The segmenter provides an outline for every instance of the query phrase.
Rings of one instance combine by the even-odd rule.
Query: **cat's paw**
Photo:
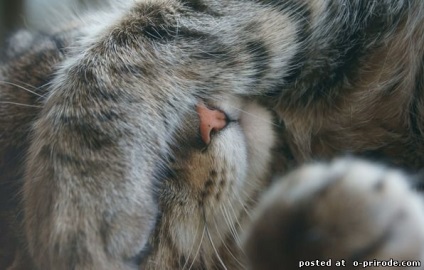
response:
[[[265,194],[254,216],[254,222],[248,233],[245,243],[245,248],[253,269],[290,269],[309,268],[318,269],[317,266],[331,266],[331,268],[372,268],[379,269],[391,266],[396,266],[390,269],[421,269],[420,260],[424,260],[424,208],[420,196],[408,186],[407,176],[398,171],[362,161],[347,159],[341,159],[328,164],[317,164],[304,166],[280,180]]]

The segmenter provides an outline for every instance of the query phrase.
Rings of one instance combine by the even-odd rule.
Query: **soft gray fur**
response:
[[[19,32],[6,43],[0,68],[0,153],[1,213],[6,234],[1,241],[12,243],[14,260],[6,259],[5,266],[16,269],[296,269],[301,261],[346,259],[350,269],[356,260],[419,260],[424,258],[424,211],[421,199],[408,183],[409,177],[395,170],[387,170],[382,166],[350,159],[302,167],[285,178],[278,177],[293,165],[302,165],[314,159],[329,159],[348,153],[379,160],[414,171],[423,168],[423,76],[424,2],[420,1],[272,0],[253,1],[177,0],[120,1],[109,8],[91,12],[53,27],[48,33]],[[195,111],[199,103],[225,112],[228,125],[214,135],[207,145],[199,137],[199,117]],[[264,196],[272,179],[276,182]],[[260,205],[251,217],[259,199]]]

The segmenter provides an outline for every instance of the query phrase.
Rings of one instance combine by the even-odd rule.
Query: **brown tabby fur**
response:
[[[314,159],[328,159],[348,153],[375,159],[415,171],[423,167],[423,87],[424,1],[397,1],[259,0],[255,1],[175,0],[140,0],[124,2],[106,11],[98,11],[55,28],[47,34],[19,32],[6,43],[0,68],[0,214],[2,218],[0,243],[12,243],[9,251],[1,251],[1,266],[18,269],[244,269],[249,265],[254,269],[296,269],[300,260],[328,258],[361,260],[399,255],[398,259],[424,259],[424,213],[417,194],[404,185],[408,176],[373,165],[350,160],[303,168],[272,186],[269,195],[260,197],[271,181],[293,164],[301,165]],[[194,109],[199,100],[224,111],[232,121],[206,146],[199,142],[197,116]],[[255,209],[258,198],[262,203],[249,226],[249,211]],[[351,214],[357,225],[352,227],[343,221]],[[304,236],[317,231],[320,238],[316,240]],[[242,241],[248,253],[247,259],[240,248]],[[195,228],[204,226],[200,237]],[[247,229],[245,240],[237,239]],[[400,248],[393,250],[388,248],[397,243]],[[276,125],[271,114],[267,109],[276,114]]]

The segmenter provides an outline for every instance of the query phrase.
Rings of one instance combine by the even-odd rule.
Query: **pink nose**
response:
[[[213,132],[217,132],[223,129],[227,124],[227,118],[225,114],[221,111],[217,109],[211,109],[207,107],[202,103],[200,103],[196,106],[196,110],[199,116],[200,120],[200,134],[202,139],[204,143],[209,144],[211,139],[211,135]]]

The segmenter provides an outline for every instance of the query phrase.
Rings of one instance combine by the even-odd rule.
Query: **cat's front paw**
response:
[[[341,159],[328,164],[317,164],[304,166],[280,180],[264,195],[255,215],[253,224],[248,233],[245,243],[245,248],[253,269],[297,269],[301,268],[318,269],[317,266],[341,267],[351,269],[358,267],[379,269],[394,266],[390,269],[421,269],[421,262],[424,258],[424,208],[418,193],[409,188],[406,176],[398,171],[362,161],[347,159]]]

